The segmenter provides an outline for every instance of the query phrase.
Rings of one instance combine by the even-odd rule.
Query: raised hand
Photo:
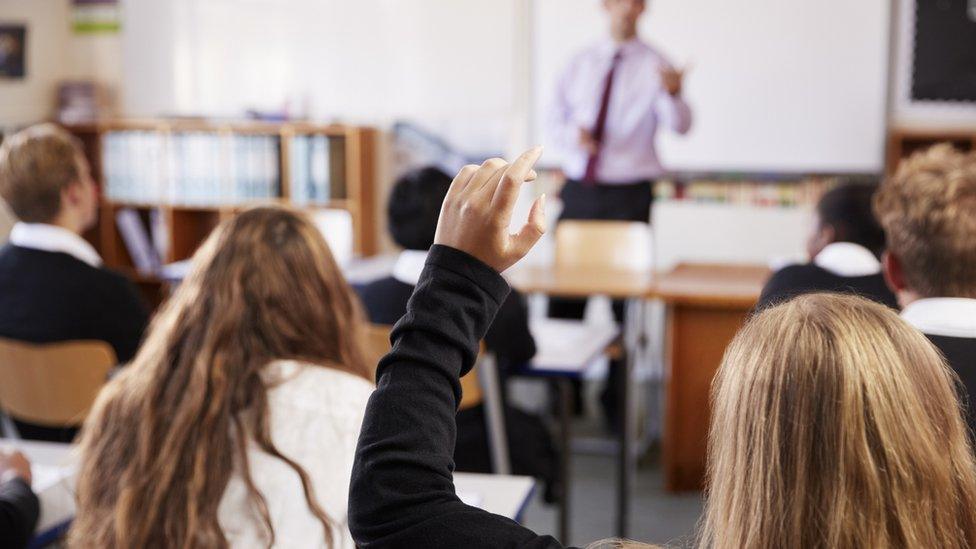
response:
[[[443,203],[435,236],[435,244],[447,245],[470,254],[500,273],[524,257],[545,232],[544,194],[533,203],[527,221],[517,233],[511,235],[508,230],[522,182],[536,178],[532,167],[541,155],[542,147],[535,147],[523,153],[511,164],[496,158],[485,161],[481,166],[469,165],[462,168],[453,181]]]

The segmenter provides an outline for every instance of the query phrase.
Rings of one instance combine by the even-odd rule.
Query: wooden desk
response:
[[[74,487],[76,478],[74,446],[67,444],[7,439],[0,439],[0,447],[21,450],[31,462],[34,475],[33,486],[39,497],[41,508],[41,515],[38,527],[38,539],[52,538],[45,533],[63,533],[61,526],[68,524],[75,513]],[[454,473],[454,479],[457,491],[460,496],[474,499],[470,503],[480,508],[515,520],[519,519],[535,488],[535,481],[532,477],[509,475],[496,475],[465,473]]]
[[[753,308],[769,275],[768,267],[750,266],[683,264],[658,278],[654,289],[648,296],[663,300],[667,307],[667,346],[666,355],[670,370],[667,386],[666,413],[663,447],[663,459],[666,489],[670,491],[698,490],[702,488],[706,464],[707,439],[710,417],[709,403],[711,382],[720,364],[727,346],[743,324]]]
[[[604,295],[617,299],[640,298],[653,289],[654,277],[653,273],[606,269],[575,269],[531,266],[527,267],[516,266],[503,274],[511,286],[524,293],[543,293],[550,296],[586,298],[595,295]]]
[[[527,266],[512,268],[504,274],[511,285],[524,293],[543,293],[550,296],[583,298],[598,295],[627,300],[637,308],[638,327],[643,320],[643,306],[645,297],[653,290],[655,277],[653,272],[594,268],[589,269]],[[624,411],[618,437],[618,452],[616,518],[615,536],[627,538],[630,510],[630,492],[635,474],[636,464],[633,448],[636,428],[636,414],[633,395],[634,359],[637,354],[636,348],[627,353],[627,362],[623,377],[620,405]],[[566,543],[565,536],[569,503],[565,499],[561,508],[568,510],[560,518],[561,542]],[[568,390],[563,386],[560,391],[562,407],[568,406]],[[564,434],[569,431],[564,425]],[[623,338],[627,342],[633,338]]]

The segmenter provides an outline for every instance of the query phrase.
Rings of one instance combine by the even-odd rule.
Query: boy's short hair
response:
[[[823,195],[817,205],[817,214],[821,225],[832,227],[835,233],[835,240],[841,242],[851,242],[862,246],[872,251],[879,258],[885,249],[885,235],[872,210],[872,200],[877,188],[877,181],[873,183],[866,183],[845,182],[830,190]]]
[[[25,129],[10,136],[0,146],[0,194],[21,221],[33,223],[44,223],[52,221],[61,210],[61,190],[81,179],[77,159],[82,153],[82,146],[78,139],[54,124],[39,124]]]
[[[875,198],[874,206],[877,217],[887,233],[888,248],[901,262],[906,282],[910,289],[925,297],[976,297],[976,153],[962,153],[945,143],[913,155],[901,163],[895,174],[882,184]]]
[[[388,225],[393,240],[400,246],[409,250],[426,250],[433,245],[440,209],[452,181],[450,176],[437,167],[427,167],[407,172],[396,181],[390,195],[388,205]]]

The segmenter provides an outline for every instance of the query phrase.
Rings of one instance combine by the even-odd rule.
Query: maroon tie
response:
[[[597,150],[589,156],[582,181],[592,184],[596,182],[596,172],[602,147],[604,134],[614,75],[617,66],[622,56],[622,52],[618,50],[613,57],[612,62],[605,79],[603,92],[597,117],[593,128],[591,134],[596,144]]]

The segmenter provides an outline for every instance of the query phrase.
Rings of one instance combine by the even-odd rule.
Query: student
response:
[[[113,347],[120,363],[128,362],[134,354],[147,321],[147,311],[133,284],[124,277],[104,268],[99,253],[80,235],[96,223],[98,212],[97,190],[78,140],[54,125],[44,124],[26,129],[11,136],[0,146],[0,194],[20,220],[12,230],[9,241],[0,251],[0,337],[35,343],[90,339],[106,341]],[[76,429],[53,429],[17,421],[16,425],[22,437],[58,441],[71,441]]]
[[[372,390],[372,369],[365,363],[362,330],[364,323],[355,295],[344,280],[321,234],[303,215],[279,208],[257,208],[245,212],[219,226],[194,256],[192,270],[154,320],[135,360],[102,391],[82,431],[77,515],[69,536],[73,544],[86,547],[270,547],[353,547],[346,524],[346,505],[351,464],[365,404]]]
[[[758,308],[761,309],[803,293],[823,291],[853,293],[898,309],[895,296],[885,283],[880,259],[885,247],[885,236],[872,211],[872,198],[876,189],[875,185],[845,183],[825,193],[816,207],[817,224],[807,243],[807,249],[811,262],[804,264],[785,267],[774,274],[763,289]]]
[[[968,417],[971,429],[976,430],[976,415],[972,399],[976,397],[976,153],[959,153],[949,145],[939,145],[904,160],[896,173],[882,184],[875,201],[877,215],[887,234],[888,251],[884,259],[885,273],[903,308],[902,317],[927,335],[943,353],[964,384],[968,403]]]
[[[398,179],[391,192],[388,204],[388,225],[392,238],[403,250],[398,257],[391,276],[372,282],[358,289],[371,323],[394,325],[406,311],[408,301],[420,276],[430,248],[433,244],[440,208],[451,182],[451,177],[436,167],[427,167],[409,173]],[[494,321],[485,336],[486,347],[495,353],[502,370],[523,365],[535,355],[536,346],[528,325],[528,311],[524,298],[514,290],[501,305]]]
[[[707,547],[971,547],[976,541],[976,467],[952,386],[954,378],[930,343],[887,308],[854,296],[806,295],[759,314],[732,342],[714,386],[709,461],[710,481],[701,545]],[[456,498],[451,471],[454,409],[458,401],[458,376],[472,366],[479,340],[509,288],[499,273],[523,257],[544,232],[543,205],[535,203],[525,226],[514,236],[506,230],[518,189],[541,151],[533,148],[500,173],[497,161],[461,170],[443,206],[437,239],[405,316],[395,330],[393,351],[379,362],[378,385],[367,407],[352,476],[349,510],[353,536],[361,548],[404,547],[560,547],[554,538],[538,535],[508,519],[464,505]]]
[[[39,516],[39,504],[38,499],[31,489],[31,473],[30,464],[21,452],[9,452],[0,450],[0,547],[9,548],[17,548],[26,547],[34,532]]]
[[[388,226],[394,241],[403,248],[394,266],[392,276],[375,281],[357,289],[371,321],[378,324],[393,325],[403,316],[434,240],[440,208],[451,182],[451,177],[436,167],[427,167],[407,173],[396,181],[388,202]],[[545,480],[545,494],[547,501],[554,501],[558,488],[558,455],[547,427],[540,418],[508,405],[505,413],[513,473],[533,476]],[[495,354],[500,374],[504,377],[510,371],[527,363],[536,354],[536,346],[528,325],[528,311],[524,298],[513,290],[501,305],[484,339],[487,348]],[[460,411],[457,416],[458,436],[454,457],[457,471],[492,472],[484,407],[480,405]]]

